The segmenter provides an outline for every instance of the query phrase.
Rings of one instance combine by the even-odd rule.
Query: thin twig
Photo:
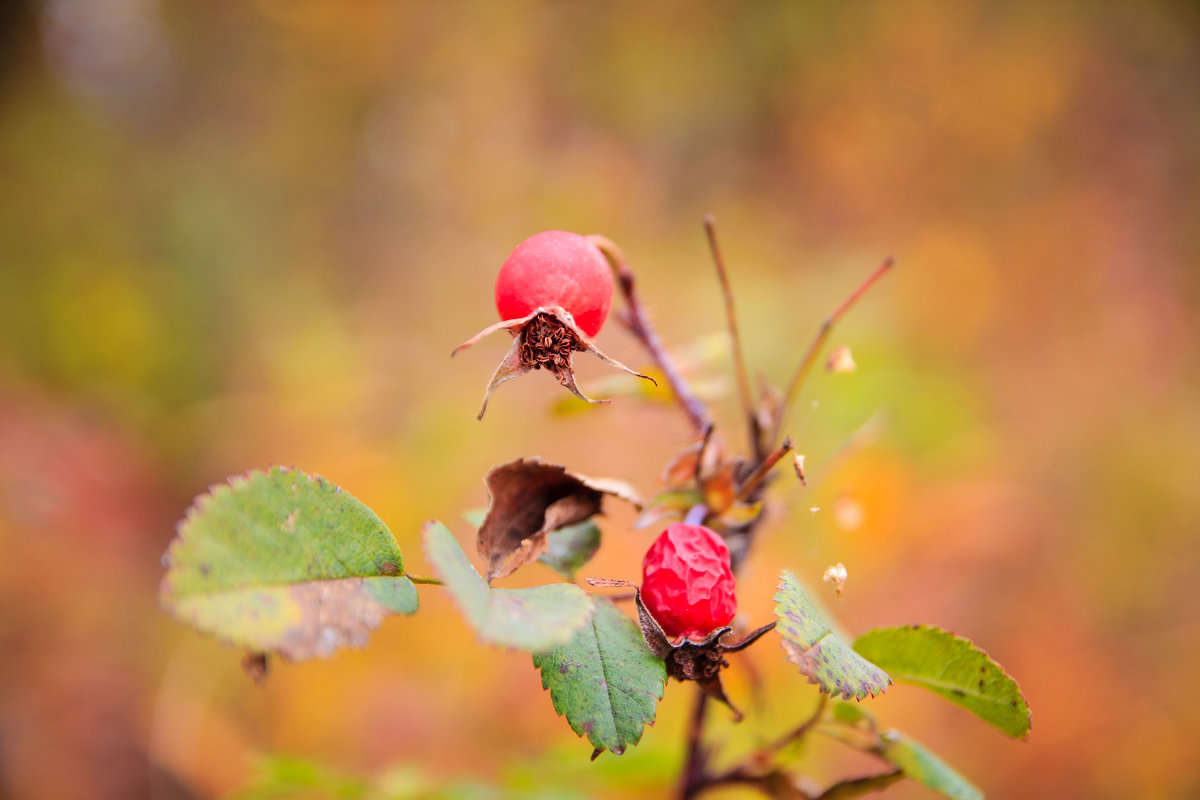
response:
[[[786,454],[792,450],[794,443],[790,435],[773,451],[765,456],[755,469],[739,487],[734,498],[734,502],[742,501],[748,497],[762,482],[773,468]]]
[[[762,773],[763,765],[769,763],[771,757],[790,743],[800,740],[822,721],[828,699],[827,695],[821,694],[816,708],[812,715],[796,728],[757,750],[740,763],[721,773],[705,780],[702,788],[706,789],[714,786],[738,783],[756,783],[764,779],[768,773]]]
[[[708,698],[708,694],[697,684],[695,703],[688,727],[685,763],[682,771],[679,796],[681,800],[689,800],[707,785],[706,768],[706,754],[703,748],[702,737]]]
[[[768,797],[774,797],[778,796],[773,789],[781,778],[787,779],[783,772],[777,769],[768,771],[754,770],[740,766],[703,781],[695,790],[693,796],[698,795],[710,789],[722,786],[741,785],[751,787],[761,792]]]
[[[889,772],[867,777],[842,781],[832,785],[814,800],[845,800],[873,792],[882,791],[905,777],[900,768]]]
[[[689,509],[683,520],[684,524],[691,525],[702,525],[710,510],[706,504],[701,502],[694,505]]]
[[[778,418],[769,440],[777,439],[789,406],[803,384],[835,324],[894,264],[894,259],[889,256],[882,264],[827,316],[822,322],[814,339],[790,380],[784,393]]]
[[[724,261],[717,241],[715,229],[715,218],[710,213],[704,217],[703,223],[720,283],[731,342],[732,354],[741,404],[749,426],[750,448],[757,458],[761,458],[762,440],[751,392],[737,320],[733,295]]]
[[[711,418],[707,409],[687,384],[648,318],[636,292],[635,277],[619,247],[605,236],[593,234],[588,237],[603,253],[615,273],[620,290],[626,301],[627,311],[622,317],[622,321],[648,352],[667,382],[697,434],[702,434],[709,424]]]
[[[695,467],[693,471],[693,479],[700,485],[704,476],[705,457],[715,431],[715,424],[710,422],[704,431],[703,435],[697,455]]]
[[[789,783],[790,796],[810,797],[814,800],[845,800],[874,792],[882,791],[905,777],[900,769],[867,777],[841,781],[830,786],[818,795],[811,795]],[[697,787],[694,796],[709,789],[721,786],[742,785],[753,787],[769,797],[777,797],[781,781],[788,781],[791,776],[777,768],[765,771],[749,769],[744,766],[740,766],[705,781]],[[802,794],[796,795],[801,790]]]
[[[780,737],[773,742],[762,748],[761,752],[768,753],[774,753],[791,743],[803,738],[822,720],[829,696],[821,692],[816,709],[811,716],[796,728]]]

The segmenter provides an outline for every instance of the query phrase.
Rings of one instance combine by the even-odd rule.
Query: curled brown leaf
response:
[[[586,520],[600,512],[604,495],[616,496],[640,508],[636,493],[629,484],[619,481],[589,478],[572,473],[562,466],[544,463],[535,458],[521,459],[492,468],[484,478],[491,497],[491,503],[479,532],[477,548],[487,567],[487,580],[507,575],[543,554],[546,549],[546,535],[554,530]]]

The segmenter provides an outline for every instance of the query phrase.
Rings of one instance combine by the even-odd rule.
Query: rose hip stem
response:
[[[626,301],[627,311],[620,315],[621,321],[646,349],[660,370],[696,433],[702,435],[710,423],[711,417],[706,407],[690,389],[647,317],[636,292],[634,275],[624,254],[618,246],[606,237],[598,234],[588,236],[605,256],[617,277],[617,284]]]
[[[731,341],[731,348],[741,405],[747,420],[750,447],[754,452],[756,458],[762,458],[763,443],[751,393],[737,319],[733,295],[723,257],[716,238],[715,219],[712,214],[706,214],[703,221],[705,231],[720,284],[723,298],[727,324]]]

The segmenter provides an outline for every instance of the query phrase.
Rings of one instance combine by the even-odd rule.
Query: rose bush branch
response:
[[[764,445],[752,396],[737,319],[734,299],[723,257],[716,238],[715,219],[712,214],[704,216],[704,228],[719,281],[725,309],[727,327],[730,335],[732,356],[735,375],[742,410],[747,419],[749,445],[756,458],[762,459]]]
[[[982,793],[923,746],[896,730],[882,730],[858,703],[828,703],[828,697],[865,701],[900,681],[915,684],[965,708],[1012,737],[1027,737],[1032,717],[1019,687],[991,657],[967,639],[926,625],[873,629],[852,641],[844,637],[794,572],[781,571],[773,619],[750,631],[732,629],[737,613],[736,576],[761,528],[773,471],[794,446],[791,436],[777,442],[785,414],[837,322],[892,265],[889,258],[826,317],[783,393],[765,385],[754,408],[729,279],[710,216],[704,224],[722,290],[741,408],[749,424],[749,453],[730,452],[701,401],[655,330],[637,293],[635,277],[619,247],[604,237],[549,230],[523,241],[503,264],[495,289],[500,320],[463,344],[456,353],[503,329],[513,341],[487,387],[483,407],[499,383],[543,368],[578,397],[571,356],[585,351],[629,373],[645,377],[604,355],[592,342],[608,315],[615,287],[625,300],[621,319],[663,375],[695,439],[666,465],[663,491],[647,504],[626,481],[584,476],[532,457],[496,465],[485,475],[489,507],[469,514],[480,570],[449,528],[434,519],[424,525],[421,540],[432,575],[410,575],[394,537],[377,515],[347,492],[315,475],[284,468],[235,476],[195,499],[165,557],[160,603],[175,616],[247,650],[246,670],[257,682],[266,678],[268,653],[293,661],[328,657],[342,647],[361,647],[386,616],[418,613],[417,585],[435,585],[449,595],[481,642],[528,651],[555,708],[575,733],[588,739],[593,759],[605,752],[621,755],[652,725],[669,679],[695,684],[676,792],[685,800],[720,786],[744,785],[771,797],[834,800],[878,791],[907,776],[956,800],[982,800]],[[715,741],[705,741],[711,700],[720,701],[738,722],[743,716],[724,691],[726,654],[739,652],[774,630],[786,657],[821,693],[812,714],[729,769],[714,770]],[[586,578],[591,585],[633,589],[624,595],[589,594],[577,582],[578,572],[601,548],[603,504],[614,497],[639,511],[637,527],[683,517],[663,530],[644,554],[640,584],[613,578]],[[890,764],[890,772],[818,786],[785,763],[785,749],[817,732]],[[516,590],[492,584],[537,561],[562,579]],[[878,426],[875,419],[856,432],[838,457],[868,440]],[[634,620],[613,602],[633,598]],[[799,479],[804,482],[803,456],[792,459]]]
[[[620,319],[627,328],[644,347],[660,371],[697,435],[702,435],[711,423],[711,413],[687,383],[648,317],[637,293],[635,277],[622,250],[608,238],[597,234],[588,236],[605,256],[617,278],[617,286],[625,300],[626,308]]]

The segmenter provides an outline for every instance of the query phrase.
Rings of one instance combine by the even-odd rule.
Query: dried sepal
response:
[[[521,361],[521,339],[519,335],[514,341],[508,352],[498,365],[486,388],[480,410],[477,415],[477,420],[482,420],[491,396],[498,386],[510,379],[518,377],[528,372],[530,368]]]
[[[775,628],[777,621],[773,621],[756,629],[737,642],[732,644],[724,645],[726,652],[738,652],[748,647],[756,642],[761,637]]]
[[[506,576],[521,566],[536,559],[546,551],[546,537],[551,531],[586,520],[600,512],[604,495],[616,496],[640,509],[640,503],[631,487],[625,482],[590,478],[572,473],[562,466],[543,463],[536,458],[521,459],[494,467],[486,475],[484,480],[492,500],[478,533],[477,548],[487,567],[487,580]]]
[[[452,356],[472,346],[485,337],[499,330],[507,330],[515,337],[512,346],[498,366],[489,382],[477,419],[482,419],[492,394],[501,383],[534,370],[547,369],[570,392],[588,403],[606,403],[608,400],[593,400],[582,393],[575,380],[572,357],[575,352],[590,353],[608,365],[634,376],[648,380],[657,385],[653,378],[635,370],[610,357],[598,348],[576,324],[571,314],[560,306],[541,306],[523,318],[503,321],[487,327],[453,350]]]
[[[637,588],[637,584],[627,580],[619,579],[589,577],[584,579],[589,585],[600,588]]]
[[[702,639],[696,640],[684,637],[675,642],[665,634],[661,626],[644,604],[639,589],[634,598],[644,639],[651,652],[664,660],[668,675],[680,681],[696,681],[710,698],[724,704],[732,711],[735,721],[740,721],[744,715],[728,698],[721,679],[721,670],[729,666],[723,655],[727,652],[735,652],[746,648],[775,627],[775,622],[762,626],[737,642],[725,644],[721,641],[734,630],[728,626],[722,626],[712,631]],[[623,581],[621,585],[633,585]]]
[[[632,581],[603,578],[587,578],[586,582],[593,586],[605,588],[635,588],[634,599],[638,614],[638,623],[648,649],[665,663],[668,675],[680,681],[695,681],[710,698],[724,704],[733,712],[735,721],[740,721],[743,715],[726,695],[721,678],[721,670],[729,666],[724,657],[724,653],[742,651],[777,626],[774,621],[753,631],[738,641],[726,644],[721,641],[734,630],[729,626],[721,626],[700,639],[681,638],[675,641],[666,635],[661,625],[642,601],[640,588]]]
[[[533,318],[540,310],[540,309],[522,318],[502,321],[489,326],[480,331],[470,338],[455,348],[451,353],[452,358],[460,352],[470,348],[484,338],[493,333],[500,330],[512,330],[520,327]]]

